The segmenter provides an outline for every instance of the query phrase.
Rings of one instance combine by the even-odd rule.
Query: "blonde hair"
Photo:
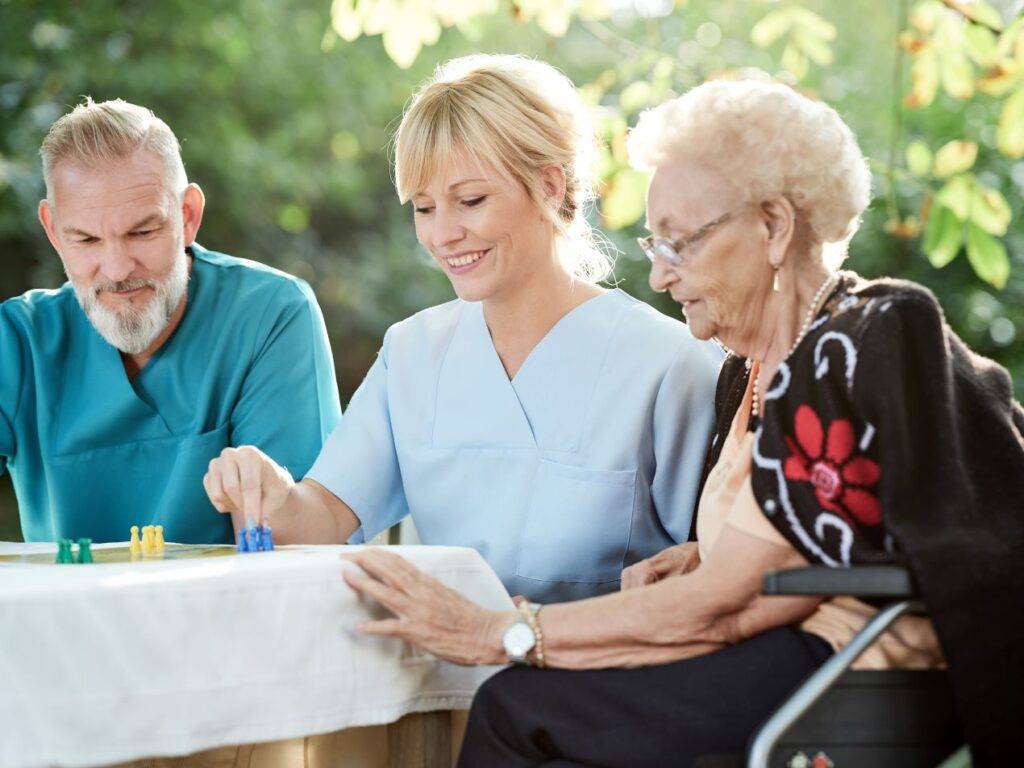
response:
[[[870,202],[870,172],[854,135],[833,108],[802,95],[786,85],[758,80],[719,80],[707,82],[643,114],[626,139],[631,165],[640,170],[652,170],[665,163],[684,158],[706,162],[737,184],[751,203],[784,196],[805,216],[814,238],[823,246],[824,259],[830,267],[838,267],[846,255],[846,245],[859,226],[861,215]]]
[[[558,253],[575,277],[595,284],[611,274],[612,262],[584,216],[584,205],[594,199],[596,144],[588,111],[570,80],[549,64],[517,55],[471,55],[443,63],[414,96],[395,135],[395,185],[403,205],[441,171],[448,160],[462,152],[471,160],[494,167],[524,185],[532,200],[554,226],[562,245]],[[565,197],[557,212],[545,203],[539,170],[552,165],[562,168],[566,181]]]
[[[85,101],[54,122],[43,142],[40,151],[48,197],[52,203],[51,182],[53,171],[60,162],[78,163],[88,167],[129,157],[139,150],[149,150],[165,164],[165,183],[169,192],[177,195],[183,192],[188,183],[181,157],[179,143],[171,129],[150,110],[118,99],[97,103],[87,96]]]

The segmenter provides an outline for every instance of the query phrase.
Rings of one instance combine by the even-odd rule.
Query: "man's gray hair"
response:
[[[53,171],[60,162],[67,162],[92,167],[127,158],[141,149],[148,150],[162,160],[165,166],[165,186],[170,193],[180,197],[188,183],[177,138],[168,126],[149,109],[117,99],[97,103],[87,96],[85,101],[54,122],[43,142],[40,151],[48,198],[52,205],[51,182]]]

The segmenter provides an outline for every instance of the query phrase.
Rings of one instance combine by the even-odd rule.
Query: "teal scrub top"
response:
[[[511,382],[495,350],[479,303],[455,301],[426,310],[388,329],[381,352],[308,475],[353,508],[363,527],[353,541],[369,538],[410,514],[424,544],[471,546],[481,552],[510,592],[546,602],[584,598],[618,589],[622,568],[687,539],[714,418],[714,394],[723,353],[714,343],[695,340],[683,324],[616,289],[590,299],[564,316],[534,348]]]
[[[187,307],[178,328],[133,381],[128,381],[119,352],[96,332],[78,304],[70,283],[56,290],[34,290],[0,304],[0,469],[12,473],[25,541],[88,537],[97,542],[128,540],[131,525],[163,524],[165,540],[189,543],[221,543],[233,540],[230,516],[217,513],[208,500],[201,482],[209,464],[226,446],[256,445],[299,478],[308,470],[340,415],[334,367],[323,318],[311,289],[302,281],[272,268],[194,246]]]

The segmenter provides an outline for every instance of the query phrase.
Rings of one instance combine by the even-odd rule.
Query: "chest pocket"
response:
[[[619,580],[629,540],[636,496],[636,470],[596,470],[541,460],[534,479],[532,494],[521,537],[517,569],[517,576],[533,580],[597,583]]]

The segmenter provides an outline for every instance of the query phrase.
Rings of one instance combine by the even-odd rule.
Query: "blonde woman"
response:
[[[473,546],[488,560],[510,592],[545,601],[578,599],[617,590],[623,569],[687,538],[713,419],[713,393],[722,356],[712,343],[695,341],[685,326],[623,293],[599,287],[611,264],[595,245],[581,208],[593,196],[593,137],[586,110],[570,81],[548,65],[516,56],[473,56],[444,64],[411,102],[397,134],[395,175],[400,200],[412,202],[417,237],[451,281],[458,299],[424,311],[388,329],[378,357],[311,471],[299,483],[256,448],[231,449],[212,463],[204,484],[215,506],[240,525],[247,517],[267,519],[279,542],[364,541],[411,514],[423,543]]]

